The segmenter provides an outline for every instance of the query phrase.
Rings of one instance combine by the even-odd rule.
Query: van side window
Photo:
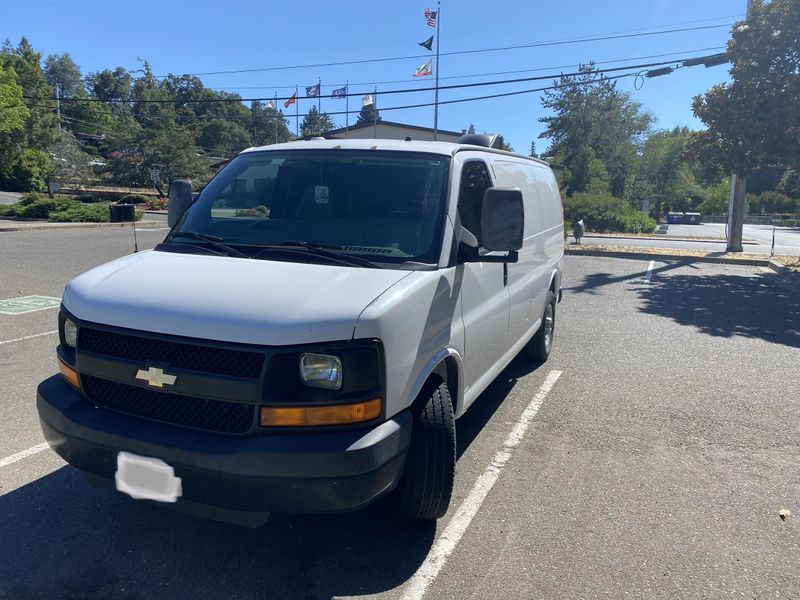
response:
[[[481,161],[476,160],[465,163],[462,169],[459,192],[458,205],[458,211],[462,226],[469,230],[477,239],[482,246],[481,218],[481,212],[484,193],[492,184],[486,164]]]

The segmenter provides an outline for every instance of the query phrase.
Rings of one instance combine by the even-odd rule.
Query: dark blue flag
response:
[[[333,89],[331,96],[331,98],[345,98],[347,94],[347,85],[345,86],[337,89]]]

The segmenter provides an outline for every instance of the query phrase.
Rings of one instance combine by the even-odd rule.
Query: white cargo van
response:
[[[82,274],[66,285],[59,320],[60,343],[57,350],[61,374],[39,384],[37,404],[44,435],[54,451],[94,481],[142,499],[168,503],[196,514],[257,525],[271,512],[318,512],[355,510],[392,491],[400,512],[413,518],[436,519],[445,514],[450,501],[456,461],[455,423],[503,368],[520,352],[539,362],[550,355],[561,288],[564,231],[562,205],[554,175],[545,162],[495,149],[480,135],[459,144],[384,140],[314,140],[249,149],[232,160],[193,201],[188,181],[172,182],[169,235],[154,250],[135,253]]]

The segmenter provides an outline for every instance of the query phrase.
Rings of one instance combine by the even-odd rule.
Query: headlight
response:
[[[300,358],[300,362],[299,367],[301,379],[304,384],[314,387],[330,389],[340,389],[342,382],[342,368],[341,361],[338,357],[330,355],[311,353],[303,353]]]
[[[77,341],[77,333],[78,329],[76,324],[69,319],[64,320],[64,338],[65,342],[68,347],[75,348]]]

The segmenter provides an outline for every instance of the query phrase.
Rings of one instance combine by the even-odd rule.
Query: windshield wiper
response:
[[[249,256],[227,245],[222,243],[222,238],[201,233],[194,231],[181,231],[176,233],[173,237],[188,237],[200,240],[205,242],[217,249],[222,251],[229,256],[232,256],[242,258],[250,258]]]
[[[384,268],[379,264],[361,257],[354,256],[340,252],[345,247],[329,244],[325,244],[295,240],[285,240],[277,243],[258,244],[262,247],[262,250],[254,254],[252,258],[256,258],[263,253],[271,251],[304,252],[326,258],[352,266],[358,266],[370,268]]]

